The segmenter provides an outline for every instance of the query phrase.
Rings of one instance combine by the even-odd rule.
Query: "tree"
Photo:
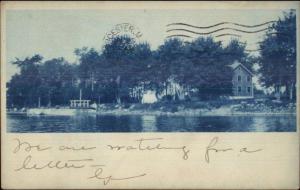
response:
[[[40,64],[43,58],[39,55],[35,55],[29,58],[30,57],[28,57],[23,60],[16,58],[16,61],[15,61],[11,63],[17,65],[20,69],[20,73],[13,76],[10,82],[7,83],[7,87],[8,89],[7,93],[8,101],[8,105],[10,105],[20,107],[27,107],[35,105],[37,105],[38,99],[38,94],[37,87],[41,85],[41,81],[39,77],[39,72]]]
[[[13,64],[16,64],[20,69],[20,73],[13,76],[11,80],[7,85],[8,89],[7,93],[8,101],[8,105],[16,107],[34,107],[46,105],[50,106],[54,104],[55,105],[65,105],[69,103],[69,100],[74,98],[77,90],[74,84],[77,77],[76,74],[76,65],[72,65],[67,62],[62,58],[57,58],[49,60],[42,62],[42,57],[39,55],[34,55],[33,57],[24,59],[24,60],[17,59]]]
[[[97,96],[97,92],[99,92],[100,85],[104,85],[106,74],[107,72],[103,58],[100,53],[99,53],[93,48],[89,49],[85,47],[84,48],[75,50],[75,54],[79,57],[79,62],[78,71],[80,83],[79,87],[82,89],[83,93],[83,98],[89,99],[96,102],[99,96]]]
[[[255,61],[255,57],[251,56],[245,51],[246,47],[246,44],[239,42],[238,39],[231,39],[229,43],[225,48],[224,46],[224,52],[223,59],[225,59],[228,63],[232,63],[235,61],[237,61],[241,63],[245,66],[251,71],[253,71],[252,66],[253,68],[253,64]]]
[[[102,54],[108,68],[107,73],[111,86],[115,88],[114,94],[117,103],[121,103],[121,98],[124,97],[124,98],[129,97],[130,90],[140,82],[141,78],[142,71],[145,70],[145,61],[151,56],[151,52],[149,44],[136,44],[134,40],[127,36],[117,36],[108,44],[104,46]]]
[[[296,14],[294,9],[289,12],[284,14],[283,18],[281,18],[273,24],[272,29],[269,30],[260,46],[261,52],[260,50],[259,67],[260,65],[259,73],[261,74],[260,81],[264,87],[273,87],[280,98],[280,88],[284,86],[286,90],[286,94],[288,95],[290,99],[294,98],[296,78]]]
[[[76,94],[76,90],[73,84],[75,76],[74,75],[74,66],[71,65],[62,58],[56,58],[49,60],[45,61],[43,65],[40,68],[40,75],[41,85],[37,88],[39,93],[38,93],[43,102],[41,103],[49,106],[53,105],[65,105],[69,103],[69,100],[75,98]]]
[[[129,65],[131,67],[127,70],[131,71],[126,76],[126,82],[128,86],[130,93],[131,94],[129,98],[132,101],[137,102],[141,102],[144,91],[151,88],[151,84],[150,83],[153,79],[153,73],[151,69],[153,65],[153,54],[148,43],[144,42],[137,44],[134,46],[134,50],[131,56],[131,61]],[[131,96],[134,94],[135,94],[135,96]]]
[[[230,95],[232,92],[232,71],[229,66],[229,64],[232,64],[231,60],[227,59],[228,54],[225,54],[224,50],[220,42],[216,42],[210,37],[204,38],[200,37],[188,45],[187,49],[188,53],[187,53],[189,61],[188,68],[185,69],[185,73],[183,82],[187,84],[191,85],[192,88],[197,88],[199,92],[199,96],[203,99],[209,99],[218,97],[221,95]]]
[[[158,50],[155,53],[155,61],[156,61],[153,65],[151,70],[156,74],[152,79],[152,82],[155,84],[157,93],[162,93],[160,92],[164,91],[164,93],[167,97],[168,93],[169,80],[172,79],[176,82],[179,82],[180,78],[179,79],[179,74],[182,73],[182,68],[185,67],[186,69],[185,62],[185,47],[184,42],[177,38],[172,38],[167,40],[166,40],[163,45],[159,46]]]

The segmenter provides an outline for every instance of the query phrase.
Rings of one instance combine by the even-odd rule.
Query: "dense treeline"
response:
[[[297,51],[296,44],[297,41],[296,36],[296,13],[294,9],[292,11],[284,13],[284,17],[275,22],[270,30],[267,32],[266,37],[260,45],[261,50],[260,53],[261,55],[258,60],[260,67],[259,71],[260,75],[260,81],[264,87],[273,87],[278,95],[279,97],[281,94],[280,89],[285,86],[285,95],[291,99],[295,99],[296,91],[296,55]]]
[[[26,107],[64,105],[68,105],[70,99],[78,99],[80,88],[83,93],[83,99],[88,99],[94,102],[109,103],[132,102],[140,102],[143,94],[147,90],[153,90],[161,99],[178,98],[177,92],[170,92],[170,85],[175,83],[181,86],[185,95],[193,93],[201,100],[218,98],[232,94],[232,69],[228,66],[236,60],[242,63],[251,69],[256,59],[260,63],[260,68],[259,72],[262,84],[266,87],[275,87],[287,85],[291,90],[295,83],[296,77],[295,68],[296,64],[295,27],[295,15],[292,11],[272,26],[277,32],[288,33],[289,40],[268,33],[261,45],[261,55],[258,59],[250,56],[246,53],[244,44],[235,39],[231,40],[229,44],[225,46],[211,37],[200,37],[192,42],[186,43],[176,38],[167,39],[157,50],[152,51],[148,42],[137,43],[128,36],[118,36],[102,47],[101,51],[89,48],[76,49],[74,53],[78,56],[79,63],[75,64],[68,63],[64,58],[57,58],[44,61],[41,55],[35,55],[22,60],[18,59],[12,63],[20,67],[20,73],[14,75],[7,85],[7,100],[8,106]],[[276,71],[284,76],[276,76]],[[283,73],[282,67],[286,68]]]

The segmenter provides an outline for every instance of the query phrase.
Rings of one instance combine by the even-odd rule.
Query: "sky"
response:
[[[182,22],[197,26],[209,26],[221,22],[233,22],[248,25],[255,25],[274,20],[276,20],[283,15],[283,11],[289,10],[266,9],[246,10],[222,10],[218,9],[204,10],[148,10],[143,10],[7,10],[6,15],[6,60],[7,64],[6,79],[8,80],[19,70],[10,63],[17,58],[22,59],[38,54],[42,55],[45,60],[59,57],[63,57],[71,63],[75,63],[77,59],[74,53],[74,49],[85,47],[94,48],[100,51],[102,47],[106,42],[103,38],[118,24],[123,23],[129,23],[139,30],[142,35],[137,42],[147,41],[153,50],[163,43],[167,36],[171,34],[176,34],[171,32],[167,33],[166,30],[173,28],[165,26],[171,23],[177,23]],[[247,42],[247,49],[258,49],[257,43],[263,39],[264,32],[252,34],[234,33],[241,34],[240,41]],[[219,37],[218,40],[223,40],[225,45],[232,37],[227,36],[223,37]],[[225,25],[210,29],[196,30],[199,32],[208,32],[225,26]],[[262,29],[267,26],[263,26],[248,30]],[[234,26],[238,29],[245,29],[245,28]],[[191,37],[198,37],[199,35],[193,35]],[[233,27],[231,24],[225,27]],[[215,33],[217,35],[223,32]]]

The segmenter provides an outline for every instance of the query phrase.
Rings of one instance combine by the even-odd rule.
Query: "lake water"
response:
[[[39,133],[60,132],[64,133],[75,132],[292,132],[296,131],[296,115],[266,116],[203,116],[197,117],[175,116],[130,115],[121,116],[111,115],[88,115],[66,116],[37,116],[15,115],[7,115],[7,131],[15,133]]]

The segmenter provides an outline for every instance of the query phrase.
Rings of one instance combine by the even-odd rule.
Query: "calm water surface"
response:
[[[24,133],[29,132],[42,133],[47,132],[129,132],[291,132],[296,131],[296,115],[268,116],[203,116],[197,117],[175,116],[171,116],[129,115],[124,116],[108,115],[87,115],[65,116],[37,116],[15,115],[7,115],[7,128],[8,132]]]

